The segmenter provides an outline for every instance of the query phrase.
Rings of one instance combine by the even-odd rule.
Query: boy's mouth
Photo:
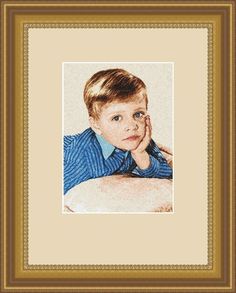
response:
[[[138,139],[140,137],[138,135],[134,135],[132,136],[131,136],[122,140],[126,141],[134,141]]]

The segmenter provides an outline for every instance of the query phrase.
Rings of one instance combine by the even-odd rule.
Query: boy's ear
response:
[[[98,124],[98,121],[94,118],[91,116],[89,118],[89,122],[90,126],[93,130],[93,131],[99,135],[103,134],[102,133],[102,130],[101,132],[100,128]]]

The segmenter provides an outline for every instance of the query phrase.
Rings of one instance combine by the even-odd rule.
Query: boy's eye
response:
[[[121,116],[119,115],[117,115],[113,117],[112,120],[113,121],[120,121],[121,120]]]
[[[134,115],[134,117],[138,119],[143,118],[144,114],[143,112],[136,112]]]

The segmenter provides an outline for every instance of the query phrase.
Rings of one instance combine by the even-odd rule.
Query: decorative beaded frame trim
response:
[[[147,271],[166,270],[189,270],[193,271],[204,270],[211,270],[213,266],[213,123],[214,119],[213,104],[213,41],[214,33],[212,23],[206,22],[196,23],[181,23],[176,23],[104,23],[32,23],[24,24],[24,77],[24,163],[24,209],[23,213],[24,229],[24,237],[23,235],[24,247],[23,255],[24,261],[24,270],[55,270],[59,271],[70,270],[91,270],[95,271],[106,270],[112,271],[127,270],[138,271],[143,270]],[[95,28],[99,29],[103,28],[112,29],[122,28],[153,29],[187,29],[206,28],[208,32],[208,99],[207,103],[208,111],[208,193],[208,263],[205,265],[185,265],[187,264],[177,265],[172,264],[170,265],[131,265],[107,265],[103,264],[87,265],[29,265],[28,260],[28,243],[29,239],[28,234],[29,225],[28,220],[28,98],[28,82],[29,78],[28,73],[29,43],[29,29],[66,29]]]

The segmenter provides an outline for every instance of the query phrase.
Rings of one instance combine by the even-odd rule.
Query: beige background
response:
[[[29,29],[29,36],[29,264],[207,264],[207,259],[207,29],[202,29]],[[66,61],[88,61],[93,62],[133,62],[138,61],[161,62],[174,62],[175,77],[174,124],[174,150],[175,166],[174,175],[175,213],[171,214],[81,215],[63,215],[61,211],[62,179],[62,119],[63,115],[62,102],[62,63]]]
[[[148,100],[148,112],[151,118],[152,126],[152,138],[156,141],[172,149],[172,121],[173,77],[174,63],[141,62],[127,63],[122,62],[118,63],[114,62],[109,63],[91,62],[65,62],[62,67],[63,77],[63,91],[62,103],[64,103],[64,135],[79,133],[89,127],[87,111],[83,98],[83,92],[86,81],[95,73],[101,70],[105,70],[111,68],[122,68],[142,79],[147,88]]]

